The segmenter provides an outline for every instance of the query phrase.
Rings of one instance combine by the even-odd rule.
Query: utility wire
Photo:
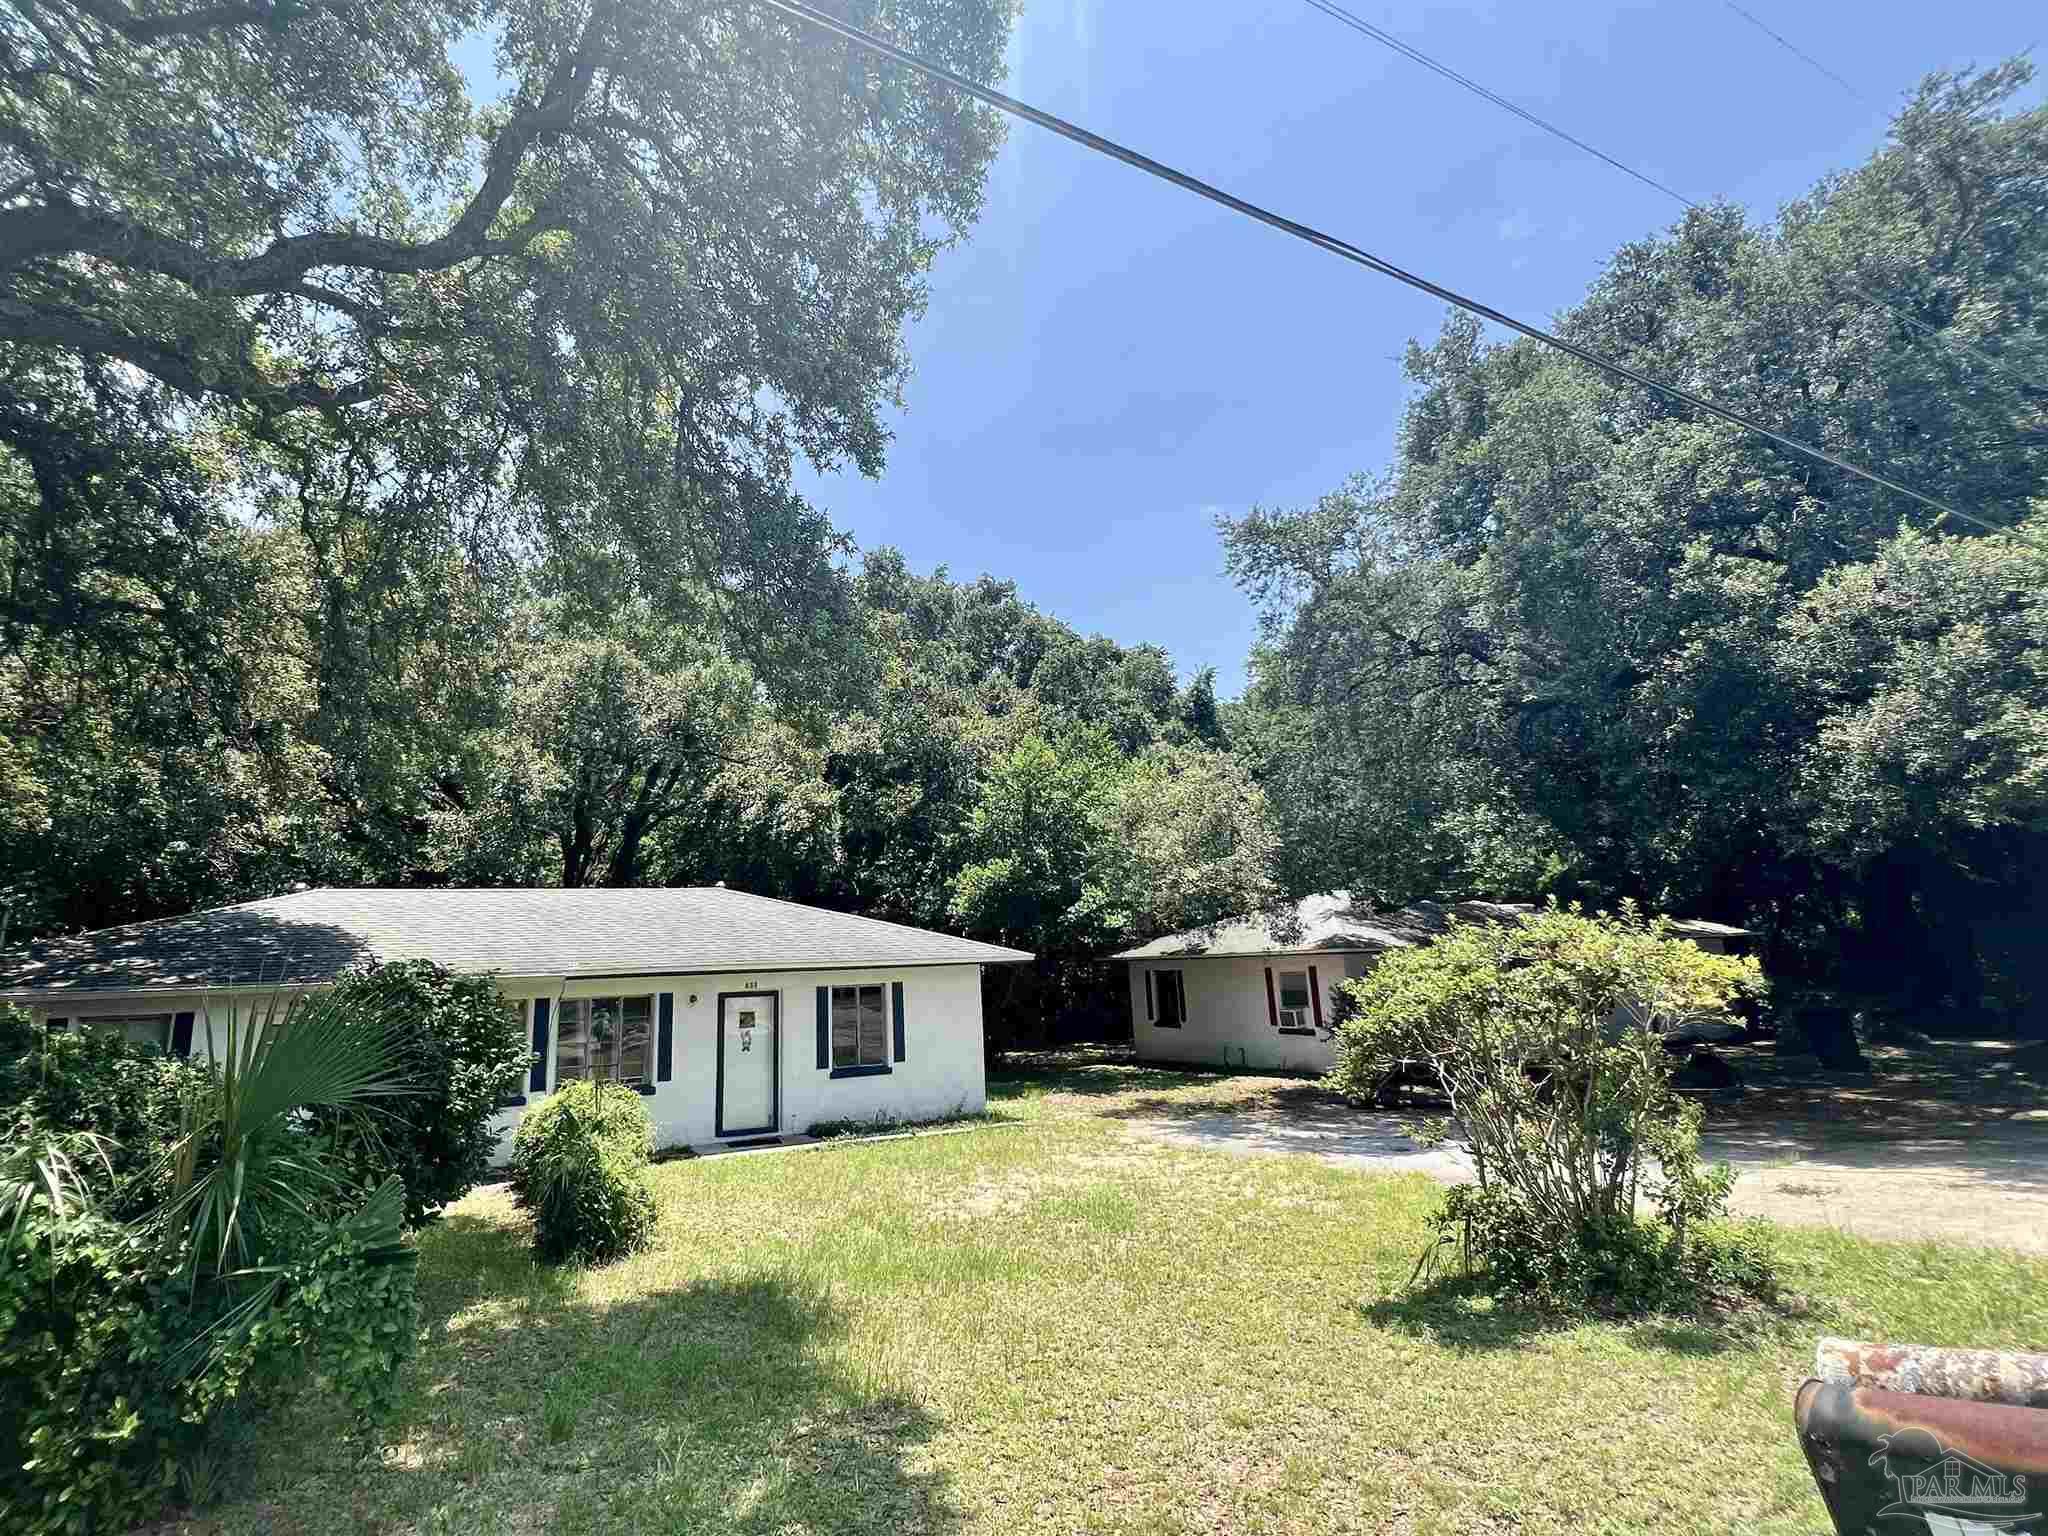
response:
[[[1693,210],[1701,206],[1666,184],[1612,156],[1557,125],[1542,118],[1332,0],[1307,0],[1308,5],[1464,88],[1539,129],[1570,144],[1637,181]]]
[[[1634,383],[1690,405],[1758,435],[1796,454],[1831,466],[1988,532],[2005,533],[2048,553],[2048,542],[1979,516],[1828,451],[1786,435],[1749,416],[1592,351],[1407,270],[1353,244],[1258,205],[1049,112],[1039,109],[877,36],[803,0],[757,0],[767,8],[830,33],[872,53],[948,85],[991,106],[1220,205]]]
[[[1418,63],[1537,128],[1589,154],[1688,209],[1699,212],[1704,205],[1534,113],[1353,12],[1335,0],[1305,0],[1312,8]],[[1816,268],[1816,275],[1831,288],[1884,309],[1906,325],[1946,345],[1956,347],[2016,381],[2048,394],[2048,378],[2037,377],[1972,343],[1919,319],[1895,302],[1849,283],[1842,283]]]
[[[1723,0],[1727,7],[1776,42],[1786,50],[1832,81],[1855,99],[1867,101],[1867,97],[1846,79],[1784,37],[1734,0]]]

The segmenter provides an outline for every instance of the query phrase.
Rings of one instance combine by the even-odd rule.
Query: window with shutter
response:
[[[1278,1004],[1277,1023],[1280,1031],[1290,1033],[1314,1033],[1309,976],[1306,971],[1280,971],[1277,975]]]
[[[168,1051],[172,1042],[173,1015],[169,1013],[143,1014],[99,1014],[78,1016],[71,1021],[71,1026],[80,1032],[116,1037],[130,1044],[152,1046]],[[53,1027],[61,1027],[63,1021],[54,1019],[50,1021]]]
[[[577,1080],[625,1083],[651,1095],[654,1090],[650,1067],[654,998],[650,995],[605,998],[562,999],[556,1014],[556,1086]]]
[[[834,1074],[857,1074],[889,1071],[891,1035],[887,997],[882,984],[834,986],[830,990],[830,1062]]]

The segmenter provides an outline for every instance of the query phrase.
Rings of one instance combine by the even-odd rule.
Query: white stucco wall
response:
[[[1366,956],[1325,953],[1310,957],[1222,957],[1130,962],[1127,967],[1136,1054],[1143,1059],[1322,1074],[1334,1064],[1333,1050],[1326,1034],[1300,1035],[1276,1031],[1269,1014],[1265,977],[1269,965],[1277,976],[1283,971],[1315,969],[1325,1023],[1330,1017],[1335,985],[1348,974],[1362,974]],[[1177,1029],[1148,1016],[1146,973],[1179,969],[1184,976],[1187,1021]]]
[[[571,998],[654,994],[657,1030],[661,993],[673,994],[672,1074],[645,1096],[659,1148],[715,1141],[719,994],[762,991],[778,997],[779,1036],[777,1133],[798,1135],[819,1121],[873,1119],[921,1120],[986,1108],[980,967],[971,964],[889,969],[612,978],[568,981],[559,978],[505,977],[499,982],[508,998],[524,1006],[534,998]],[[886,1073],[837,1077],[817,1065],[816,987],[903,983],[905,1060],[889,1061]],[[39,1005],[35,1011],[44,1017],[151,1011],[202,1011],[199,995],[162,993],[144,998],[133,995]],[[228,999],[215,995],[204,1002],[214,1016],[214,1049],[225,1050]],[[497,1116],[501,1155],[525,1110],[515,1106]],[[204,1018],[194,1021],[193,1054],[208,1053]],[[556,1086],[553,1018],[546,1066],[550,1092]],[[246,1013],[266,999],[242,999],[233,1004]],[[649,1038],[650,1075],[656,1043]]]

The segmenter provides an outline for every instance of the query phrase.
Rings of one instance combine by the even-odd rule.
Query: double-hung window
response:
[[[831,1066],[835,1070],[853,1067],[886,1067],[888,1063],[888,1032],[886,1020],[886,988],[879,985],[833,986],[830,991]]]
[[[624,1083],[639,1087],[651,1084],[649,1049],[654,1002],[651,995],[604,998],[563,998],[558,1005],[556,1023],[556,1085],[578,1080]]]
[[[1280,971],[1277,977],[1278,996],[1277,1019],[1279,1029],[1294,1031],[1311,1031],[1314,1027],[1309,980],[1306,971]]]

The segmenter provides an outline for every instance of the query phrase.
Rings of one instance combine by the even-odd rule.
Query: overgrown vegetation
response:
[[[349,1109],[397,1090],[383,1033],[313,1000],[236,1023],[217,1069],[164,1061],[156,1051],[105,1038],[53,1036],[9,1016],[0,1079],[30,1086],[0,1148],[0,1214],[7,1224],[0,1262],[0,1460],[11,1469],[0,1527],[35,1533],[127,1528],[155,1515],[185,1480],[203,1486],[223,1420],[252,1417],[315,1374],[355,1422],[382,1412],[416,1340],[415,1252],[403,1239],[404,1187],[389,1176],[368,1191],[355,1183],[306,1112]]]
[[[93,1138],[97,1146],[89,1161],[96,1165],[92,1186],[114,1204],[113,1215],[129,1215],[126,1199],[148,1200],[158,1194],[135,1176],[157,1165],[164,1147],[178,1135],[186,1105],[207,1091],[207,1074],[203,1066],[127,1044],[119,1035],[89,1030],[50,1033],[32,1024],[25,1010],[0,1002],[0,1101],[33,1133],[47,1138],[74,1135]]]
[[[1335,1033],[1331,1087],[1370,1100],[1394,1074],[1423,1079],[1448,1104],[1448,1114],[1418,1128],[1424,1145],[1458,1144],[1471,1158],[1477,1183],[1450,1189],[1433,1220],[1437,1235],[1416,1269],[1421,1277],[1451,1266],[1478,1276],[1497,1292],[1551,1304],[1636,1312],[1768,1294],[1774,1285],[1767,1256],[1754,1240],[1709,1230],[1725,1214],[1732,1172],[1701,1167],[1698,1146],[1701,1111],[1671,1089],[1678,1059],[1665,1043],[1671,1031],[1696,1020],[1720,1016],[1739,997],[1762,987],[1756,960],[1707,953],[1631,911],[1593,916],[1555,906],[1502,924],[1459,923],[1433,944],[1386,953],[1364,977],[1343,983],[1349,1005]]]
[[[1619,250],[1560,328],[1573,341],[1659,377],[1693,382],[1725,403],[2029,535],[2031,543],[1928,517],[1910,502],[1521,339],[1494,344],[1465,316],[1407,356],[1415,391],[1391,467],[1298,510],[1260,509],[1224,529],[1231,568],[1267,620],[1245,708],[1229,718],[1281,822],[1285,883],[1376,898],[1572,896],[1746,923],[1766,930],[1773,974],[1842,977],[1962,1028],[2048,1034],[2048,970],[2033,925],[2048,899],[2048,453],[2048,106],[2018,107],[2033,70],[2022,60],[1977,74],[1931,76],[1893,120],[1890,141],[1863,166],[1825,180],[1767,224],[1719,204]]]
[[[654,1126],[638,1094],[630,1087],[587,1080],[568,1084],[530,1108],[515,1132],[509,1170],[514,1199],[533,1216],[535,1251],[547,1262],[609,1263],[644,1249],[652,1239],[656,1211],[647,1181]]]
[[[497,1139],[491,1122],[504,1101],[520,1094],[533,1054],[517,1014],[488,974],[457,975],[426,960],[372,966],[343,976],[327,991],[327,1004],[342,1014],[378,1021],[387,1033],[390,1062],[408,1091],[363,1108],[313,1111],[310,1121],[331,1139],[356,1183],[366,1188],[394,1175],[404,1186],[407,1226],[417,1227],[472,1188],[487,1172]]]

